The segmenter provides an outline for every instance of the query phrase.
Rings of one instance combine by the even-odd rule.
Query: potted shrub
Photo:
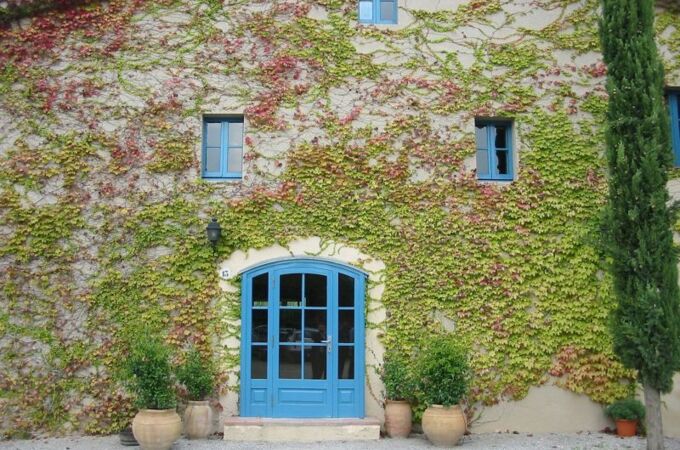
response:
[[[645,415],[645,408],[641,402],[633,398],[626,398],[628,399],[618,400],[607,407],[606,412],[615,422],[618,435],[624,437],[636,436],[637,426],[640,420],[644,419]]]
[[[405,438],[410,435],[412,424],[412,415],[411,406],[408,400],[412,396],[414,388],[412,375],[407,366],[407,361],[403,358],[388,354],[385,358],[381,373],[385,389],[386,398],[385,403],[385,429],[388,436]]]
[[[205,360],[197,350],[193,349],[187,354],[184,364],[180,366],[177,372],[178,381],[185,387],[189,402],[184,414],[185,434],[190,439],[203,439],[212,433],[212,409],[206,399],[213,391],[214,387],[214,369],[211,361]]]
[[[451,336],[440,336],[431,338],[421,353],[421,358],[418,362],[418,385],[427,408],[422,416],[422,428],[427,438],[436,446],[447,447],[457,445],[466,430],[466,419],[459,403],[468,391],[471,371],[469,366],[467,350]]]
[[[136,395],[140,410],[134,418],[132,424],[133,435],[143,450],[168,450],[181,434],[181,420],[175,409],[176,403],[170,360],[170,351],[166,345],[156,338],[144,338],[133,345],[126,364],[129,380],[129,386]]]

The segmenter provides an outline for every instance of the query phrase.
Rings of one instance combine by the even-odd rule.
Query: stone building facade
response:
[[[471,347],[475,378],[468,402],[473,430],[599,430],[607,424],[600,405],[629,394],[634,374],[622,367],[612,352],[606,322],[614,298],[597,243],[597,223],[606,190],[603,138],[606,69],[600,58],[597,30],[597,0],[253,0],[110,0],[9,16],[10,5],[0,5],[6,25],[0,32],[0,394],[0,428],[5,436],[116,431],[129,420],[134,407],[115,372],[131,343],[148,331],[164,335],[179,359],[191,345],[213,356],[220,366],[220,394],[213,403],[223,418],[236,415],[382,417],[383,392],[378,370],[386,352],[415,353],[429,335],[447,333]],[[666,63],[671,115],[680,81],[680,10],[672,4],[658,7],[658,41]],[[680,399],[677,391],[666,397],[667,433],[679,436]],[[222,225],[222,239],[212,250],[204,230],[212,216]],[[303,397],[316,408],[313,413],[298,401]]]

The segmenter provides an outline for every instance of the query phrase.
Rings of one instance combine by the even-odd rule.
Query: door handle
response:
[[[332,349],[332,336],[330,335],[329,334],[328,339],[320,341],[321,343],[326,344],[327,348],[327,352],[330,353]]]

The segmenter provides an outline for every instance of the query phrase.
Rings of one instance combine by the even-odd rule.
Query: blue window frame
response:
[[[359,0],[359,22],[363,23],[384,24],[396,24],[398,15],[397,4],[397,0]]]
[[[481,180],[513,180],[513,156],[512,133],[512,123],[508,121],[494,121],[476,120],[475,125],[477,173],[477,178]]]
[[[670,112],[670,124],[674,162],[674,166],[680,166],[680,104],[679,106],[680,98],[680,91],[672,91],[668,93],[668,101]]]
[[[204,117],[203,130],[202,173],[202,177],[208,179],[236,179],[242,177],[243,152],[243,116],[239,117]]]

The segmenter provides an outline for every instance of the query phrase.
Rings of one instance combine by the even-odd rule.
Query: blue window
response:
[[[674,166],[680,166],[680,104],[679,106],[680,98],[680,91],[673,91],[668,93],[668,101],[670,110],[671,124],[672,145],[674,158]]]
[[[397,0],[359,0],[359,22],[365,23],[384,24],[397,24]]]
[[[243,117],[224,117],[218,118],[208,117],[204,118],[203,133],[202,176],[208,179],[228,179],[241,178],[242,174],[243,150]]]
[[[475,121],[476,141],[477,178],[481,180],[513,180],[512,130],[512,126],[511,122],[499,121],[480,121]]]

